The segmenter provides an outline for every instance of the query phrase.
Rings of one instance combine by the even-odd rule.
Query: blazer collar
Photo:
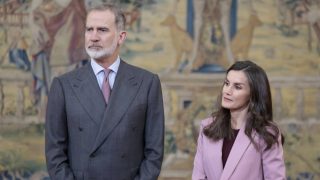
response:
[[[103,115],[105,110],[105,103],[102,92],[101,91],[98,84],[97,80],[91,67],[90,63],[87,63],[84,67],[80,68],[75,75],[75,77],[70,79],[71,86],[73,90],[79,101],[94,122],[98,125],[100,124]]]
[[[91,153],[93,153],[105,140],[109,136],[112,131],[120,122],[137,93],[142,81],[142,78],[137,77],[138,75],[134,73],[131,67],[123,61],[121,60],[118,72],[116,77],[114,86],[111,93],[109,101],[109,105],[107,107],[102,119],[103,119],[95,142],[92,148]]]
[[[207,149],[217,150],[216,151],[211,153],[214,153],[212,162],[216,162],[212,164],[212,170],[214,171],[213,175],[215,176],[215,179],[220,179],[221,175],[223,171],[222,157],[222,153],[223,139],[221,139],[216,142],[212,143],[209,144],[213,146],[213,147]]]
[[[232,174],[237,166],[239,162],[251,143],[250,139],[249,138],[245,133],[245,122],[244,125],[241,127],[231,150],[224,168],[220,179],[222,180],[229,179],[229,178]]]

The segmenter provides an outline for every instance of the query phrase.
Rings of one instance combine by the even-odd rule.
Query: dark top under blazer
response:
[[[164,116],[162,95],[160,81],[157,75],[128,64],[121,60],[110,98],[108,106],[106,106],[103,96],[91,66],[89,63],[83,67],[58,77],[53,80],[49,94],[45,127],[45,150],[47,166],[49,174],[52,180],[92,179],[97,180],[122,180],[137,179],[150,180],[157,179],[160,171],[163,158],[164,138]]]

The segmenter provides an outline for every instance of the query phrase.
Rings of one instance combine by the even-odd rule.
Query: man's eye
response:
[[[109,30],[107,29],[99,29],[100,32],[107,32]]]

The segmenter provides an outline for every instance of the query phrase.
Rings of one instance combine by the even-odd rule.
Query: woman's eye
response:
[[[236,86],[234,87],[238,90],[242,89],[242,87],[240,86]]]

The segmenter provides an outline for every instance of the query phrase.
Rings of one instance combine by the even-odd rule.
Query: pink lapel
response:
[[[222,139],[218,141],[210,144],[211,147],[207,148],[211,150],[216,150],[215,152],[211,152],[212,157],[211,157],[209,162],[213,162],[209,164],[209,168],[210,167],[213,169],[208,172],[212,171],[213,172],[213,176],[215,176],[215,179],[219,179],[220,178],[223,171],[222,160],[222,151],[223,141]],[[208,153],[209,155],[209,152]]]
[[[238,164],[245,152],[251,143],[250,139],[248,137],[245,133],[244,131],[245,129],[245,124],[240,130],[237,136],[229,155],[225,166],[222,173],[220,180],[225,180],[227,179],[231,176]]]

